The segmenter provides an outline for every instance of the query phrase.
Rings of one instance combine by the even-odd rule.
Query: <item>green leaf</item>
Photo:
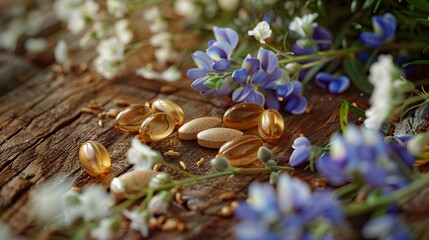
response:
[[[382,1],[380,0],[378,0],[374,8],[373,13],[376,13]]]
[[[408,0],[406,1],[418,8],[424,11],[429,12],[429,2],[425,0]]]
[[[425,18],[418,18],[415,20],[419,23],[429,26],[429,19]]]
[[[363,118],[364,119],[366,118],[365,113],[365,111],[364,110],[359,108],[355,106],[351,103],[345,100],[343,100],[343,105],[344,103],[348,105],[349,110],[354,113],[359,117]]]
[[[345,132],[348,125],[348,116],[349,106],[346,101],[343,101],[340,108],[339,118],[340,122],[340,126],[343,133]]]
[[[423,50],[422,52],[425,53],[429,53],[429,46],[424,49]]]
[[[215,81],[211,81],[207,80],[203,85],[209,88],[214,89],[216,88],[216,83]]]
[[[354,13],[356,12],[357,8],[357,0],[353,0],[351,3],[350,8],[351,12]]]
[[[371,84],[367,81],[366,76],[361,71],[362,67],[357,66],[357,62],[353,56],[349,56],[344,62],[343,65],[346,72],[348,74],[355,86],[365,93],[369,94],[371,93],[373,88]]]
[[[414,61],[407,63],[402,64],[403,69],[404,68],[408,66],[409,65],[429,65],[429,60],[418,60]]]

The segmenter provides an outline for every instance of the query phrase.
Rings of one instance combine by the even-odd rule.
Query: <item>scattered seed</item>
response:
[[[231,200],[236,198],[236,196],[235,192],[231,191],[226,191],[228,192],[225,192],[219,195],[218,198],[223,201]]]
[[[77,66],[75,62],[73,61],[69,61],[69,62],[68,66],[71,71],[75,71],[77,68]]]
[[[90,75],[86,75],[83,80],[85,81],[83,82],[89,83],[93,82],[95,79],[95,77],[93,75],[89,74]]]
[[[356,102],[352,102],[352,104],[353,106],[358,107]]]
[[[173,86],[169,85],[163,85],[165,86],[161,86],[160,91],[162,93],[168,94],[173,93],[177,91],[177,88]]]
[[[312,112],[313,110],[313,108],[312,107],[308,107],[306,110],[306,112],[307,114]]]
[[[239,202],[235,201],[232,201],[230,204],[231,207],[234,211],[238,206],[239,208]]]
[[[18,77],[18,81],[22,83],[26,82],[28,79],[29,78],[28,75],[22,74],[21,73]]]
[[[219,216],[226,217],[232,217],[233,213],[233,210],[231,206],[223,206],[221,209],[219,214],[221,215]]]
[[[153,170],[155,171],[159,171],[157,172],[161,171],[162,167],[162,164],[158,163],[154,165]]]
[[[88,106],[89,108],[93,108],[91,109],[97,110],[101,109],[101,104],[93,100],[92,100]]]
[[[89,114],[95,114],[96,112],[94,109],[86,107],[82,107],[84,108],[81,108],[81,112]]]
[[[104,124],[102,119],[99,119],[98,122],[98,126],[102,128],[104,127]]]
[[[169,191],[174,195],[178,192],[178,188],[176,187],[177,188],[173,188]]]
[[[77,187],[73,186],[75,187],[71,187],[70,191],[78,193],[81,193],[82,192],[82,188],[81,187]]]
[[[97,115],[98,117],[98,119],[105,119],[106,115],[106,112],[101,112]]]
[[[166,231],[173,231],[177,229],[177,225],[180,223],[178,219],[174,218],[168,218],[163,225],[162,224],[161,230]]]
[[[197,165],[197,169],[198,168],[201,166],[205,163],[205,159],[204,158],[200,158],[199,162],[198,160],[196,164]]]
[[[179,157],[180,155],[180,153],[173,150],[168,150],[170,151],[164,152],[163,156],[164,154],[164,157]]]
[[[121,112],[121,109],[120,109],[112,108],[114,109],[110,109],[106,112],[106,116],[113,119],[117,117],[116,116]]]
[[[150,229],[156,229],[158,227],[157,218],[153,217],[151,217],[150,219],[149,217],[148,225]]]
[[[51,69],[52,71],[58,74],[64,74],[64,69],[61,65],[55,64],[51,67]]]
[[[122,107],[126,107],[130,105],[130,102],[128,100],[124,99],[115,99],[114,102],[115,105]]]
[[[144,105],[148,107],[151,107],[151,103],[148,101],[146,101]]]
[[[365,120],[361,117],[359,117],[358,120],[359,122],[363,122]]]
[[[304,137],[305,136],[304,133],[300,133],[299,135],[300,137]]]
[[[185,226],[187,225],[181,222],[177,224],[177,230],[180,232],[184,232],[185,231],[187,227]]]
[[[89,67],[88,63],[82,63],[81,65],[80,63],[79,69],[81,73],[86,72],[89,68]]]
[[[186,165],[183,161],[179,161],[179,164],[182,169],[186,171],[187,170],[187,166]]]
[[[175,197],[175,201],[180,204],[183,204],[183,201],[182,196],[180,192],[176,192]]]
[[[160,215],[157,219],[157,226],[160,227],[161,227],[162,224],[166,221],[167,217],[164,215]]]

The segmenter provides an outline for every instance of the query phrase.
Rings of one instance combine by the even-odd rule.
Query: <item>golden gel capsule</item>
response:
[[[220,148],[218,153],[216,157],[223,157],[229,160],[230,165],[235,166],[242,166],[250,163],[258,159],[258,149],[264,145],[263,141],[259,137],[252,135],[243,135],[245,136],[238,137],[227,142]]]
[[[87,141],[80,146],[79,153],[79,158],[82,165],[86,171],[89,175],[94,176],[100,175],[106,173],[110,171],[111,163],[110,155],[107,150],[103,145],[98,142],[94,141]]]
[[[147,118],[141,125],[139,133],[140,137],[144,141],[150,142],[159,141],[169,136],[173,132],[175,125],[174,118],[169,114],[164,112],[160,112],[152,115]]]
[[[115,119],[115,128],[120,131],[124,133],[138,134],[139,132],[140,127],[143,121],[152,114],[152,113],[151,109],[147,106],[139,104],[134,104],[126,108],[117,115]]]
[[[284,121],[282,115],[277,111],[273,109],[268,109],[263,112],[259,118],[258,127],[258,132],[262,139],[267,142],[274,142],[278,140],[282,135],[284,130]]]
[[[231,107],[225,112],[223,117],[223,121],[226,127],[240,130],[249,129],[258,125],[258,120],[264,109],[263,107],[257,104],[253,103],[240,103]]]
[[[151,108],[154,113],[159,112],[165,112],[170,114],[174,119],[174,121],[177,127],[179,127],[184,124],[185,120],[185,115],[181,107],[172,101],[167,99],[158,99],[152,102]]]

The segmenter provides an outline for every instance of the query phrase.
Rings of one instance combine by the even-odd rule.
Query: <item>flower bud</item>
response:
[[[168,183],[172,181],[172,179],[170,175],[164,172],[159,172],[161,173],[158,173],[154,176],[151,179],[148,186],[154,188],[158,187],[163,184]]]
[[[268,148],[264,147],[260,147],[258,151],[258,158],[264,163],[270,160],[271,158],[272,160],[272,154]]]
[[[227,170],[230,166],[228,160],[226,158],[222,158],[222,157],[220,158],[215,158],[211,160],[211,164],[217,171],[221,172]]]
[[[264,163],[267,168],[276,167],[277,165],[277,163],[273,160],[272,159],[268,160],[268,161]]]
[[[417,155],[422,153],[424,148],[429,142],[429,134],[420,134],[422,135],[417,135],[408,141],[407,146],[407,151],[413,155]]]
[[[172,195],[170,191],[163,191],[153,197],[152,198],[148,204],[148,209],[150,213],[155,214],[163,214],[167,212],[169,204],[170,203],[172,199]]]
[[[279,171],[274,171],[276,172],[271,172],[269,180],[269,183],[273,185],[277,185],[278,180],[280,173]]]

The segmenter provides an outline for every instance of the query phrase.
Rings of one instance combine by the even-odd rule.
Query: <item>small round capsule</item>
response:
[[[154,101],[153,101],[151,105],[151,108],[154,113],[158,112],[162,112],[169,113],[174,119],[174,121],[177,127],[182,126],[185,122],[185,115],[181,107],[172,101],[167,99],[158,99]]]
[[[263,107],[257,104],[253,103],[240,103],[231,107],[225,112],[223,117],[223,121],[226,127],[241,130],[249,129],[258,125],[258,120],[264,109]]]
[[[243,135],[245,136],[238,137],[227,142],[220,148],[216,158],[223,157],[229,160],[230,165],[235,166],[242,166],[250,163],[258,159],[258,149],[264,145],[264,143],[259,137],[251,135]]]
[[[141,125],[139,133],[140,137],[144,141],[150,142],[159,141],[166,138],[174,131],[175,125],[174,118],[169,114],[164,112],[160,112],[152,115],[147,118]]]
[[[263,112],[259,118],[258,128],[258,132],[262,139],[267,142],[274,142],[278,140],[282,135],[284,130],[284,121],[282,115],[277,111],[273,109],[268,109]]]
[[[140,126],[145,119],[152,115],[152,112],[150,108],[144,105],[140,104],[135,104],[126,108],[117,115],[115,119],[115,128],[120,131],[124,133],[138,134]]]
[[[103,145],[98,142],[94,141],[87,141],[80,146],[79,152],[79,156],[80,162],[88,174],[92,176],[97,176],[106,173],[110,171],[111,163],[110,155],[107,150]]]

